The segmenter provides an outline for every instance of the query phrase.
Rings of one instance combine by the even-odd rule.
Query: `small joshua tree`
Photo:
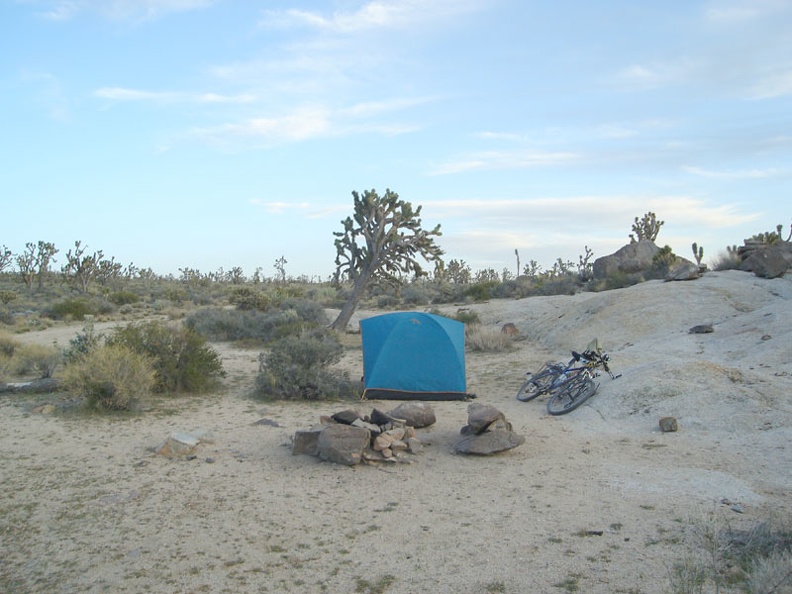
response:
[[[655,241],[659,233],[660,228],[665,222],[657,219],[656,214],[652,212],[647,212],[642,219],[635,217],[632,227],[633,232],[629,236],[632,243],[642,240],[646,240]]]
[[[698,246],[696,242],[692,242],[692,251],[697,264],[700,268],[703,257],[703,246]]]

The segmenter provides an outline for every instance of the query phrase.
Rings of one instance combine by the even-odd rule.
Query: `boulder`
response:
[[[792,266],[792,243],[783,241],[774,244],[758,247],[747,252],[747,255],[739,267],[740,270],[747,271],[752,271],[756,275],[765,278],[776,278],[784,275]]]
[[[681,281],[698,279],[701,275],[700,267],[695,263],[684,258],[677,257],[677,261],[671,268],[665,277],[664,281]]]
[[[364,428],[341,424],[325,426],[318,437],[317,450],[319,457],[323,460],[350,466],[358,464],[362,461],[363,450],[370,444],[370,432]]]
[[[654,257],[660,250],[652,240],[641,240],[626,245],[613,254],[596,259],[593,264],[593,275],[595,279],[601,279],[618,274],[632,274],[648,271],[652,266]]]
[[[424,428],[433,425],[436,421],[436,415],[434,409],[429,404],[419,401],[410,401],[402,403],[388,414],[389,417],[403,420],[405,424],[414,428]]]

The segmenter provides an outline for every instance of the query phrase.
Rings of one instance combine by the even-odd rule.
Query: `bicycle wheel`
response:
[[[588,377],[581,376],[567,383],[559,390],[553,394],[547,403],[547,409],[550,415],[561,415],[566,414],[574,410],[580,406],[595,394],[599,384]]]
[[[540,395],[548,392],[553,383],[555,378],[559,372],[557,366],[549,366],[545,365],[540,371],[528,378],[518,392],[516,398],[521,401],[526,402],[534,399]]]

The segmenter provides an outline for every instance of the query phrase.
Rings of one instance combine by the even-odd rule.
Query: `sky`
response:
[[[59,249],[54,266],[62,266],[75,240],[115,261],[178,276],[184,267],[209,272],[241,267],[248,276],[258,267],[266,277],[278,275],[273,263],[283,256],[287,275],[327,278],[335,269],[334,233],[352,212],[352,192],[392,190],[421,210],[424,229],[440,224],[445,261],[462,260],[473,269],[515,270],[533,260],[548,270],[558,258],[576,263],[588,248],[596,260],[627,244],[635,218],[652,211],[664,222],[656,242],[692,260],[692,241],[704,248],[704,262],[711,262],[744,239],[792,221],[792,0],[325,0],[0,0],[0,244],[19,254],[28,242],[49,241]]]

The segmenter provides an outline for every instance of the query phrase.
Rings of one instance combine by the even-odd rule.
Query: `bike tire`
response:
[[[563,388],[554,393],[548,401],[547,406],[548,413],[555,416],[566,414],[578,408],[595,394],[600,384],[595,382],[590,378],[586,377],[580,377],[566,383]]]
[[[539,396],[548,392],[553,383],[554,379],[558,375],[558,370],[554,367],[544,366],[540,371],[533,375],[525,382],[517,393],[516,397],[518,401],[527,402],[533,400]]]

